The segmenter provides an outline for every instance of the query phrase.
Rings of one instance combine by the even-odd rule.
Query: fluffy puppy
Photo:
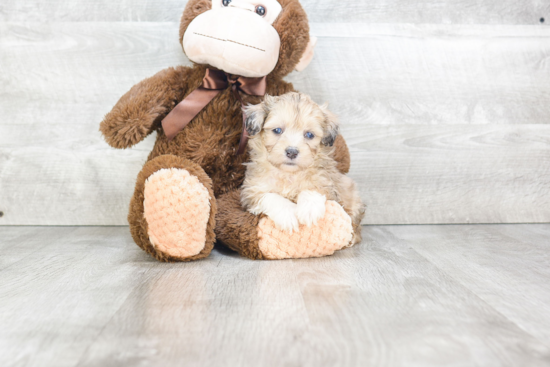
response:
[[[241,194],[241,202],[244,208],[255,215],[263,213],[270,217],[280,229],[289,231],[298,230],[299,224],[310,226],[325,215],[325,200],[336,200],[350,216],[355,228],[363,218],[365,209],[353,180],[339,172],[335,161],[331,156],[333,145],[339,130],[338,120],[328,109],[326,105],[320,106],[313,102],[309,96],[293,92],[276,97],[266,96],[262,103],[245,107],[246,120],[245,125],[250,138],[248,144],[251,160],[247,165],[246,175]],[[350,246],[361,241],[360,230],[356,232]]]

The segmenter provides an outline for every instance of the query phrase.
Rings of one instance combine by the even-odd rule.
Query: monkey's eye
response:
[[[314,134],[310,132],[307,132],[304,134],[305,138],[309,139],[313,139],[315,136]]]
[[[223,6],[228,7],[232,0],[222,0],[222,2]]]
[[[273,132],[274,133],[278,135],[282,134],[282,130],[281,128],[277,128],[272,130]]]
[[[257,7],[256,5],[255,11],[258,15],[263,16],[266,14],[266,8],[262,5],[258,5]]]

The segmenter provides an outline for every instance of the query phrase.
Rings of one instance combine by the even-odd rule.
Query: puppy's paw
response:
[[[313,191],[307,190],[301,192],[298,197],[297,203],[296,214],[299,223],[309,226],[317,224],[318,220],[322,218],[325,214],[325,209],[326,197],[320,193]]]
[[[290,232],[299,230],[299,223],[296,217],[296,204],[289,200],[277,194],[269,193],[264,195],[264,196],[260,202],[257,212],[265,213],[275,224],[279,229]]]
[[[291,232],[298,231],[299,227],[299,223],[296,214],[296,204],[289,201],[282,206],[271,211],[268,215],[273,221],[277,227],[282,230]]]

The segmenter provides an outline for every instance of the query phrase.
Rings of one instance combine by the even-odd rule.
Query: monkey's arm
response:
[[[125,94],[121,98],[100,124],[100,129],[108,144],[115,148],[123,149],[135,145],[159,127],[161,121],[182,98],[185,91],[185,82],[191,71],[190,67],[179,67],[175,68],[167,68],[135,85]]]

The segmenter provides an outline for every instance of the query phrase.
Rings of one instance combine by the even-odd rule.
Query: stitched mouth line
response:
[[[233,43],[247,47],[255,49],[260,51],[265,52],[265,50],[252,46],[234,41],[232,40],[218,38],[211,36],[195,32],[194,33],[194,34],[205,37],[213,39],[218,40],[225,42],[229,42]]]

